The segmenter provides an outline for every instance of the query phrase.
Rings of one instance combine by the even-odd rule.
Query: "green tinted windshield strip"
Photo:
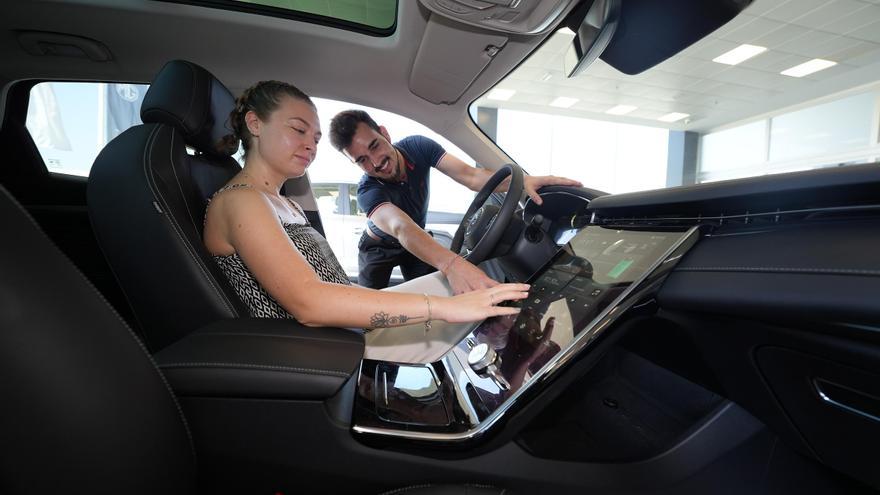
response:
[[[285,18],[360,32],[377,36],[387,36],[393,33],[396,27],[397,8],[398,0],[221,0],[159,0],[168,2],[203,6]]]
[[[241,3],[259,5],[300,12],[346,21],[379,29],[388,29],[394,25],[396,14],[397,0],[335,0],[331,1],[325,0],[235,0]]]

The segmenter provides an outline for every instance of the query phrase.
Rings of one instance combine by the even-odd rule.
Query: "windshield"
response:
[[[529,173],[568,176],[582,181],[584,185],[613,194],[760,175],[878,161],[878,124],[880,117],[880,6],[862,2],[784,2],[757,0],[738,17],[675,56],[638,75],[625,75],[599,59],[576,77],[564,77],[564,58],[575,35],[568,28],[558,31],[516,69],[470,106],[471,114],[483,132]]]

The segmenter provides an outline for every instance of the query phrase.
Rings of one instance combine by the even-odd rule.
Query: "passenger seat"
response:
[[[0,395],[4,398],[0,424],[0,485],[6,494],[49,493],[127,494],[197,494],[196,456],[187,422],[173,393],[146,349],[101,295],[47,237],[8,192],[0,186],[0,216],[6,237],[0,246]],[[470,485],[450,486],[423,485],[392,491],[399,494],[494,494],[506,492],[490,487]]]

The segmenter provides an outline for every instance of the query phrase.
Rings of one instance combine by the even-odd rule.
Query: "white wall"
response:
[[[669,135],[666,129],[522,111],[498,109],[497,144],[530,174],[566,176],[582,181],[585,186],[612,193],[619,193],[660,188],[665,187]]]

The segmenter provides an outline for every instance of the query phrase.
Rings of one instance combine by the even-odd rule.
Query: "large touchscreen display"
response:
[[[476,341],[489,343],[501,357],[500,372],[511,380],[511,387],[514,391],[529,376],[533,374],[571,341],[632,283],[642,277],[683,236],[685,232],[652,232],[610,229],[597,226],[589,226],[580,232],[543,268],[532,277],[529,298],[512,304],[521,308],[519,315],[489,318],[472,332]]]

